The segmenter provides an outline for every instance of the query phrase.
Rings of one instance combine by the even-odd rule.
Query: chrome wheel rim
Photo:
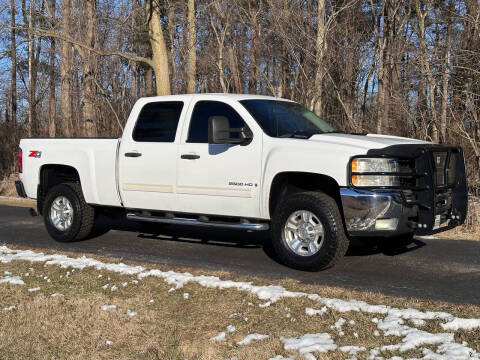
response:
[[[50,218],[53,225],[57,230],[61,231],[65,231],[69,229],[72,224],[73,220],[73,208],[71,202],[67,198],[63,196],[59,196],[53,201],[51,206],[50,213]]]
[[[285,224],[283,233],[284,239],[288,247],[296,254],[302,256],[311,256],[317,253],[322,247],[324,240],[324,228],[322,223],[316,215],[310,211],[306,210],[299,210],[292,213],[288,218]]]

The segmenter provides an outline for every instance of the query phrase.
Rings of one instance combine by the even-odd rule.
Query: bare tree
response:
[[[431,137],[434,142],[438,142],[439,138],[438,131],[437,115],[435,105],[435,83],[431,71],[426,40],[426,29],[425,20],[428,14],[431,5],[428,1],[423,11],[419,0],[415,0],[415,4],[418,26],[418,34],[420,45],[420,59],[422,76],[426,79],[428,88],[429,110],[431,118]]]
[[[10,33],[10,45],[11,49],[10,54],[11,59],[10,80],[9,99],[10,111],[9,116],[6,117],[7,121],[11,119],[12,123],[16,124],[17,118],[17,64],[16,43],[15,28],[16,24],[15,17],[15,0],[11,0],[10,3],[10,16],[11,14],[10,23],[11,28]]]
[[[97,57],[95,53],[81,47],[78,48],[82,59],[83,65],[82,84],[83,82],[83,124],[85,135],[91,137],[96,136],[96,112],[95,101],[97,92],[95,80],[97,65]],[[85,0],[86,18],[86,34],[84,42],[90,48],[95,49],[96,45],[96,0]]]
[[[195,23],[196,19],[195,12],[195,0],[188,0],[188,37],[188,59],[187,92],[190,93],[194,93],[196,85],[196,27]]]
[[[73,78],[72,74],[73,68],[73,51],[71,42],[65,39],[62,40],[61,47],[60,75],[61,77],[61,101],[62,125],[61,130],[64,136],[73,136],[72,108],[72,98]],[[61,26],[62,33],[66,36],[69,36],[71,32],[72,0],[61,0],[62,4],[61,13],[62,11]]]
[[[152,60],[148,63],[153,69],[155,76],[156,91],[157,95],[168,95],[171,93],[170,80],[170,74],[168,60],[168,54],[165,41],[162,27],[160,9],[157,3],[152,0],[146,0],[146,10],[149,29],[150,41],[152,52]]]
[[[316,64],[315,85],[314,104],[313,108],[315,113],[320,116],[322,115],[322,85],[324,74],[324,54],[326,50],[325,31],[325,0],[318,0],[317,19],[317,27],[316,50]]]
[[[55,38],[50,38],[49,59],[49,95],[48,106],[49,112],[48,135],[51,137],[55,137],[56,133],[56,95],[55,72]],[[49,12],[52,19],[52,27],[56,26],[55,25],[55,14],[56,2],[55,0],[51,0]]]
[[[455,0],[450,0],[450,2],[447,13],[447,25],[445,43],[443,71],[442,74],[442,100],[441,104],[440,127],[440,138],[442,142],[446,142],[447,115],[448,97],[449,85],[450,63],[451,41],[451,35],[453,23],[453,13],[455,6]]]

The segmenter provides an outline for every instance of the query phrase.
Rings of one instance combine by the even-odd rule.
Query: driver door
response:
[[[184,132],[179,148],[178,171],[176,190],[179,208],[192,213],[245,217],[255,218],[260,216],[260,185],[262,142],[262,136],[254,136],[251,142],[247,145],[221,144],[208,144],[208,119],[214,116],[222,116],[228,119],[231,128],[239,128],[248,125],[235,107],[240,104],[200,99],[190,106],[191,110],[187,117],[191,119],[188,124],[188,130]]]

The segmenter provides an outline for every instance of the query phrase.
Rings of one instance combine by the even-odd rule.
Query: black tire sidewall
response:
[[[80,200],[74,190],[66,184],[62,184],[53,187],[47,194],[44,203],[43,212],[44,222],[47,230],[51,237],[60,242],[70,242],[75,240],[78,233],[79,233],[82,223],[82,208]],[[65,231],[58,230],[53,224],[50,217],[50,210],[53,202],[58,196],[63,196],[67,198],[72,205],[73,211],[73,219],[71,227]]]
[[[291,267],[304,270],[316,271],[327,267],[335,256],[336,251],[339,244],[338,235],[339,228],[343,226],[342,224],[337,224],[332,210],[329,208],[332,204],[325,203],[318,199],[311,197],[306,194],[291,195],[274,215],[274,220],[272,228],[273,244],[277,254],[282,262]],[[320,249],[316,254],[309,256],[301,256],[296,254],[291,250],[286,242],[284,235],[284,225],[291,214],[300,210],[307,210],[315,214],[322,223],[324,230],[324,238],[323,243]]]

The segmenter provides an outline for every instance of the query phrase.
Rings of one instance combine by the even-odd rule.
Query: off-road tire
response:
[[[349,240],[345,233],[342,218],[336,201],[331,197],[321,192],[305,192],[292,195],[278,205],[273,215],[271,226],[272,245],[280,261],[290,267],[302,270],[317,271],[333,266],[337,261],[345,255],[349,245]],[[285,240],[283,234],[285,223],[291,214],[298,210],[307,210],[314,213],[322,223],[324,228],[324,241],[319,251],[311,256],[301,256],[296,254],[290,249]]]
[[[46,228],[50,236],[57,241],[62,242],[71,242],[81,240],[87,237],[91,233],[94,223],[95,215],[95,211],[93,207],[86,203],[82,191],[80,184],[76,183],[63,183],[53,187],[48,191],[43,204],[43,215]],[[53,201],[60,196],[64,196],[69,200],[73,208],[73,220],[71,225],[67,230],[63,231],[58,230],[53,224],[50,217],[50,209]]]

